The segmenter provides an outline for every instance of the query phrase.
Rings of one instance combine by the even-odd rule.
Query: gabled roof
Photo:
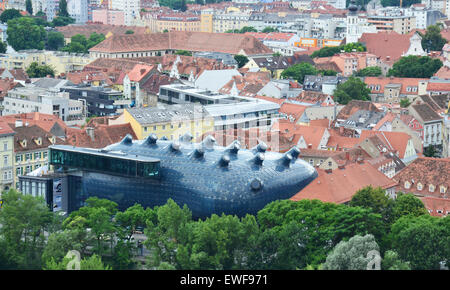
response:
[[[351,100],[349,103],[342,108],[336,118],[346,120],[357,111],[362,110],[376,112],[380,112],[380,111],[373,103],[369,101]]]
[[[291,103],[286,103],[286,102],[282,104],[279,110],[279,114],[280,113],[286,114],[288,117],[290,116],[294,118],[294,122],[297,122],[299,119],[304,113],[307,106],[300,105]]]
[[[129,76],[130,81],[135,82],[139,82],[151,71],[155,68],[154,66],[150,65],[140,64],[136,64],[134,68],[128,73],[128,78]]]
[[[10,124],[15,124],[16,121],[21,120],[24,125],[28,124],[29,127],[35,125],[39,127],[49,133],[56,136],[62,137],[65,134],[56,134],[65,131],[68,127],[60,118],[54,115],[49,114],[45,114],[37,112],[33,112],[31,113],[25,113],[2,116],[1,119]]]
[[[53,145],[49,140],[54,137],[53,135],[36,125],[27,126],[15,127],[15,124],[8,124],[16,133],[14,137],[14,148],[15,152],[19,152],[30,151],[47,148],[51,145]],[[55,137],[55,144],[66,144],[60,137]],[[40,145],[35,141],[40,138],[42,143]],[[23,141],[26,140],[26,146],[23,146]]]
[[[367,52],[374,54],[379,57],[385,62],[389,63],[393,63],[401,58],[402,54],[407,52],[410,46],[410,39],[413,34],[400,34],[393,31],[387,32],[380,31],[376,33],[363,33],[358,42],[364,43],[367,49]]]
[[[321,169],[317,169],[319,176],[301,191],[289,199],[296,201],[306,199],[317,199],[326,202],[338,203],[339,204],[349,202],[355,193],[359,190],[367,186],[380,187],[384,189],[393,187],[397,184],[388,178],[382,173],[365,161],[364,163],[355,163],[347,165],[342,169],[337,169],[329,173]]]
[[[121,141],[127,134],[131,135],[133,139],[138,139],[134,132],[130,124],[126,123],[127,124],[109,125],[97,125],[92,128],[79,129],[69,128],[67,131],[67,144],[72,145],[77,147],[96,148],[103,148],[107,146]],[[88,131],[92,129],[92,133]]]
[[[362,130],[360,137],[361,143],[366,138],[373,136],[377,136],[389,150],[393,150],[397,152],[399,157],[403,159],[405,156],[406,149],[408,145],[408,143],[411,138],[411,136],[406,133],[400,132],[378,131]]]
[[[441,120],[443,118],[437,114],[431,107],[431,106],[425,103],[423,103],[421,104],[411,105],[411,106],[424,122],[437,120]]]

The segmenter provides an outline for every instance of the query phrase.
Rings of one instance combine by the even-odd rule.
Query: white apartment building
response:
[[[23,113],[38,112],[46,114],[56,115],[62,119],[68,126],[81,125],[85,122],[86,110],[86,105],[84,101],[78,100],[73,100],[69,98],[69,93],[61,92],[57,89],[51,90],[30,85],[31,86],[16,88],[9,91],[7,96],[5,96],[2,104],[3,108],[2,115],[17,114]]]
[[[6,4],[6,9],[10,9],[25,10],[26,6],[26,0],[8,0]]]
[[[125,25],[129,26],[133,26],[140,22],[140,0],[122,0],[123,4],[123,10],[125,13]]]
[[[75,19],[75,23],[79,24],[83,24],[87,22],[88,20],[88,0],[68,0],[67,3],[67,9],[70,16],[71,17]]]

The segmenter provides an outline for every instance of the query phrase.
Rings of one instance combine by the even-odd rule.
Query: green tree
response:
[[[429,157],[437,157],[437,152],[434,146],[435,145],[430,145],[425,148],[423,154],[424,152],[424,156]]]
[[[325,76],[336,76],[337,74],[337,72],[333,70],[318,70],[318,74]]]
[[[338,84],[334,92],[335,101],[339,103],[344,105],[353,100],[361,100],[365,101],[370,100],[369,95],[371,91],[370,90],[363,81],[358,78],[354,77],[350,77],[347,81],[342,83]]]
[[[181,269],[213,269],[217,270],[226,269],[241,269],[246,267],[247,263],[247,253],[251,250],[249,246],[249,240],[254,239],[254,235],[258,233],[258,225],[254,216],[247,216],[241,220],[237,216],[225,215],[219,216],[215,214],[203,221],[200,220],[194,223],[190,223],[189,226],[187,242],[179,246],[177,252],[177,262]]]
[[[101,257],[100,257],[95,254],[88,258],[81,259],[80,264],[80,270],[111,270],[111,267],[106,265],[102,262]],[[66,270],[68,265],[71,259],[65,258],[60,262],[56,262],[56,260],[52,258],[50,261],[48,261],[44,267],[44,270]]]
[[[381,0],[381,3],[383,7],[392,6],[400,6],[400,0]],[[421,3],[421,0],[403,0],[402,3],[402,7],[410,7],[412,4]]]
[[[33,15],[32,1],[30,0],[26,0],[26,11],[31,15]]]
[[[248,26],[243,26],[245,27],[241,28],[240,33],[251,32],[257,32],[257,31],[254,27]]]
[[[323,267],[324,270],[366,270],[370,261],[375,258],[369,254],[372,251],[377,251],[379,254],[379,248],[373,235],[367,235],[363,236],[357,235],[346,241],[341,241],[327,257]]]
[[[22,16],[19,10],[13,9],[7,9],[1,13],[0,17],[0,21],[4,23],[6,23],[10,20],[17,18],[21,18]]]
[[[58,16],[63,17],[69,17],[69,14],[67,8],[67,1],[65,0],[60,0],[59,3],[59,5]]]
[[[58,32],[49,32],[47,36],[47,48],[50,50],[58,50],[62,47],[64,46],[64,36],[62,33]]]
[[[6,263],[16,269],[41,269],[41,257],[45,243],[44,231],[48,231],[53,220],[51,212],[42,198],[38,198],[28,195],[23,195],[17,191],[12,189],[2,194],[3,204],[0,213],[0,237],[1,251]]]
[[[124,33],[127,34],[134,34],[134,31],[132,30],[128,30]]]
[[[58,27],[67,26],[67,25],[75,23],[75,19],[72,18],[67,16],[58,16],[52,19],[51,26],[54,27]]]
[[[408,100],[410,99],[404,98],[406,99],[401,99],[400,101],[400,105],[402,108],[406,108],[412,103]]]
[[[42,11],[39,11],[34,15],[41,18],[46,18],[46,14]]]
[[[264,259],[257,260],[255,268],[269,267],[274,264],[282,269],[303,269],[308,265],[316,267],[325,262],[327,255],[340,241],[348,239],[356,235],[372,234],[378,239],[382,239],[384,234],[384,227],[380,215],[374,213],[369,209],[326,203],[316,200],[302,200],[298,202],[284,200],[270,203],[258,212],[258,219],[262,233],[262,239],[257,251],[264,253]],[[299,256],[293,255],[292,248],[296,245]],[[283,248],[286,253],[284,257],[278,254]],[[278,259],[283,257],[283,260]]]
[[[425,215],[429,215],[423,203],[420,199],[416,197],[412,194],[408,194],[398,193],[395,202],[393,209],[393,216],[394,220],[396,220],[403,216],[407,215],[418,216]]]
[[[7,44],[4,42],[0,41],[0,53],[6,53],[7,49]]]
[[[179,10],[183,12],[185,12],[187,9],[186,0],[182,0],[180,5],[180,9]]]
[[[279,52],[276,52],[271,55],[274,57],[279,57],[283,55]]]
[[[53,77],[55,76],[55,72],[53,68],[47,65],[40,65],[36,62],[34,62],[30,64],[26,71],[29,77],[32,78],[39,78],[46,77],[49,75]]]
[[[23,17],[19,18],[16,18],[8,21],[7,36],[8,34],[8,43],[16,50],[33,49],[37,49],[41,50],[44,49],[44,46],[47,35],[45,29],[41,26],[36,25],[33,19],[29,17]]]
[[[351,43],[347,44],[334,47],[324,47],[319,50],[312,53],[311,56],[312,58],[321,57],[329,57],[341,52],[341,51],[350,52],[355,51],[359,52],[366,51],[366,47],[361,43]]]
[[[379,187],[375,188],[368,186],[356,192],[352,198],[349,204],[351,206],[357,206],[372,209],[373,212],[381,215],[383,219],[386,224],[390,225],[393,220],[393,210],[395,201],[387,196],[385,190]]]
[[[278,32],[278,29],[273,27],[267,26],[269,27],[265,27],[262,31],[263,33]]]
[[[179,55],[192,56],[192,52],[185,50],[178,50],[174,53],[177,55]]]
[[[409,261],[412,270],[436,269],[440,269],[440,263],[445,262],[448,266],[450,262],[450,216],[441,218],[428,215],[423,215],[416,217],[412,215],[408,215],[400,218],[392,225],[391,232],[391,236],[393,249],[398,253],[400,258],[404,261]]]
[[[185,243],[187,238],[189,225],[192,221],[192,214],[185,204],[182,209],[171,199],[169,199],[166,204],[156,209],[157,221],[155,224],[151,220],[147,221],[147,228],[145,229],[145,233],[148,238],[145,242],[146,247],[152,252],[149,263],[152,267],[158,267],[161,262],[166,262],[172,265],[177,265],[177,255],[183,255],[177,249],[179,245]]]
[[[428,26],[425,35],[422,35],[422,41],[421,41],[423,49],[427,51],[442,51],[443,46],[447,43],[446,39],[442,37],[441,32],[439,25],[430,25],[432,26]]]
[[[355,76],[364,77],[369,76],[373,77],[380,76],[382,75],[382,71],[380,67],[376,66],[372,66],[374,67],[367,67],[361,70],[360,70],[354,74]]]
[[[281,77],[285,79],[289,79],[287,78],[293,79],[302,84],[306,75],[315,75],[318,73],[314,66],[308,63],[304,62],[301,63],[297,64],[296,64],[286,69],[281,73]]]
[[[399,256],[395,251],[389,250],[385,252],[384,257],[382,261],[381,266],[383,270],[411,270],[410,264],[411,263],[402,261]]]
[[[234,58],[236,60],[238,64],[238,68],[240,68],[244,66],[244,65],[248,63],[249,59],[246,56],[242,55],[235,55]]]
[[[431,58],[427,56],[420,56],[410,55],[399,59],[388,72],[388,76],[402,77],[411,78],[429,78],[435,74],[443,65],[442,61],[436,58]]]

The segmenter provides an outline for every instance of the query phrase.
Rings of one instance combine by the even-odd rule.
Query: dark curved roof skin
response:
[[[307,163],[297,158],[299,150],[295,148],[284,154],[272,152],[265,152],[265,146],[248,150],[243,149],[237,150],[236,142],[226,148],[219,146],[207,146],[207,142],[194,144],[185,142],[156,140],[149,138],[145,140],[132,142],[126,137],[123,141],[104,148],[109,151],[119,151],[136,156],[156,158],[160,160],[159,178],[153,179],[123,177],[93,172],[84,172],[81,179],[82,191],[101,198],[107,198],[118,203],[121,211],[137,203],[145,207],[165,204],[170,197],[180,206],[187,205],[192,212],[194,217],[203,218],[215,214],[232,214],[243,216],[248,213],[255,214],[268,203],[280,199],[287,199],[296,194],[318,176],[315,169]]]

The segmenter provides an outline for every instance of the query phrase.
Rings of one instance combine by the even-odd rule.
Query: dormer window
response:
[[[27,146],[27,141],[25,138],[23,141],[22,139],[21,146],[24,148],[28,147]]]
[[[440,193],[444,194],[445,192],[446,194],[446,188],[445,187],[441,185],[440,188]]]
[[[429,192],[434,192],[435,190],[435,186],[430,184],[429,187]]]
[[[405,189],[409,189],[411,185],[408,181],[405,181],[404,186]]]
[[[417,185],[417,189],[420,190],[424,189],[423,188],[423,185],[419,182]]]

